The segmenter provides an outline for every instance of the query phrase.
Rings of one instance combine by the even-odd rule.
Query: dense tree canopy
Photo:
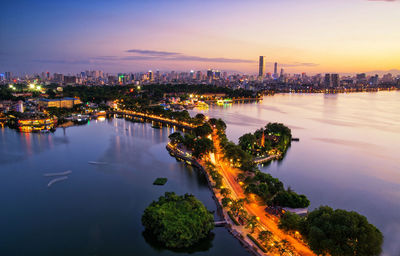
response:
[[[265,127],[257,130],[254,134],[250,133],[245,134],[239,138],[239,144],[241,148],[255,157],[260,156],[264,156],[270,153],[268,152],[272,150],[275,152],[270,154],[280,155],[283,153],[285,153],[290,145],[292,136],[289,128],[284,125],[280,123],[268,123]]]
[[[147,231],[151,232],[157,239],[167,247],[172,248],[186,248],[191,246],[207,236],[214,226],[214,220],[213,216],[205,207],[201,202],[192,195],[186,194],[183,196],[179,196],[172,192],[166,192],[165,195],[160,197],[158,201],[154,201],[146,208],[142,217],[142,222]]]
[[[294,214],[288,213],[284,214],[280,221],[279,227],[286,230],[295,230],[300,231],[307,241],[314,252],[318,254],[336,256],[373,256],[380,255],[383,241],[383,234],[363,216],[353,211],[349,212],[341,209],[334,210],[326,206],[322,206],[311,212],[306,218],[302,218]]]
[[[377,228],[368,222],[367,218],[353,211],[349,212],[341,209],[334,210],[329,207],[325,206],[317,209],[310,213],[306,220],[303,228],[303,232],[309,243],[311,248],[316,252],[322,254],[329,254],[332,256],[372,256],[380,254],[383,241],[383,235]]]
[[[309,206],[310,202],[305,195],[300,195],[292,191],[281,191],[277,193],[273,199],[273,204],[276,205],[283,207],[296,208],[305,208]]]

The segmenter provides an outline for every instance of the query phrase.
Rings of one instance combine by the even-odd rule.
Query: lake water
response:
[[[153,129],[150,124],[133,123],[119,119],[102,121],[91,121],[89,125],[57,130],[54,134],[22,134],[6,128],[0,129],[0,256],[19,256],[36,255],[40,256],[101,255],[107,256],[156,255],[249,255],[224,227],[213,229],[214,236],[204,241],[191,251],[173,252],[162,248],[142,235],[141,217],[144,210],[149,204],[167,191],[173,191],[178,194],[191,193],[201,200],[209,210],[215,211],[216,207],[204,176],[172,158],[165,148],[171,129]],[[48,182],[54,177],[43,177],[44,173],[63,172],[70,170],[69,178],[47,187]],[[168,181],[165,186],[152,186],[153,181],[158,177],[167,177]],[[103,165],[91,165],[89,161],[103,162],[108,163]]]
[[[384,255],[400,256],[400,91],[392,92],[337,94],[280,94],[272,96],[266,96],[262,102],[257,104],[237,104],[221,106],[211,106],[208,111],[203,111],[211,117],[218,117],[226,121],[228,138],[236,142],[242,134],[252,132],[270,122],[281,122],[291,127],[293,136],[300,138],[300,142],[293,142],[284,160],[261,168],[263,172],[268,172],[277,177],[297,192],[306,194],[311,201],[311,209],[323,205],[350,210],[354,210],[364,215],[383,232],[385,237],[384,246]]]
[[[204,177],[194,170],[170,157],[165,148],[171,129],[152,129],[150,124],[133,123],[119,119],[101,121],[92,121],[89,125],[56,130],[55,134],[21,134],[6,128],[0,129],[0,255],[38,255],[42,256],[89,255],[249,255],[223,227],[214,229],[214,237],[206,240],[191,252],[175,252],[164,250],[142,235],[141,215],[146,206],[166,191],[174,191],[179,194],[192,193],[202,201],[210,211],[216,208]],[[284,160],[262,168],[298,192],[306,194],[312,202],[310,209],[323,205],[357,211],[364,215],[385,234],[384,255],[400,256],[400,92],[380,92],[327,95],[319,94],[285,94],[265,97],[260,104],[236,104],[222,107],[212,106],[206,113],[212,117],[222,117],[228,124],[227,135],[234,142],[244,133],[252,132],[270,122],[282,122],[291,127],[293,135],[300,138],[300,142],[293,142]],[[72,171],[68,179],[46,187],[52,177],[44,177],[43,173],[68,171]],[[152,186],[153,181],[158,177],[168,177],[166,186]],[[90,165],[88,161],[106,162],[106,165]]]

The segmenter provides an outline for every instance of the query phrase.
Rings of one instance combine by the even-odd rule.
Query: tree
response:
[[[264,245],[267,245],[270,241],[272,238],[272,232],[271,232],[267,230],[264,230],[259,233],[258,238]]]
[[[334,210],[326,206],[322,206],[309,214],[305,222],[302,233],[306,238],[312,250],[318,254],[337,256],[371,256],[380,255],[383,241],[383,235],[376,227],[368,222],[367,218],[353,211],[349,212],[341,209]]]
[[[221,119],[219,119],[211,118],[209,121],[210,124],[219,131],[222,132],[224,132],[225,131],[227,126],[226,126],[225,122]]]
[[[244,203],[244,200],[243,199],[240,199],[236,200],[232,200],[232,204],[230,204],[230,208],[232,212],[235,216],[239,216],[238,215],[240,211],[243,207]]]
[[[196,114],[194,118],[195,118],[195,122],[199,124],[203,123],[206,119],[206,116],[203,114],[200,113]]]
[[[251,215],[248,219],[247,217],[247,221],[246,228],[250,228],[251,229],[250,233],[254,233],[255,228],[258,224],[257,218],[256,217],[252,215],[252,217]]]
[[[309,206],[310,205],[310,201],[308,199],[305,195],[299,195],[296,193],[292,191],[293,192],[285,191],[279,191],[276,195],[273,200],[273,204],[276,205],[283,207],[298,208],[305,208]]]
[[[280,218],[278,227],[286,231],[297,231],[301,230],[302,226],[302,219],[299,215],[286,211],[288,212],[285,212],[281,218]]]
[[[166,247],[173,248],[185,248],[191,246],[207,236],[214,226],[214,219],[212,214],[207,210],[203,204],[192,195],[186,194],[183,196],[179,196],[172,192],[166,192],[165,195],[160,197],[158,201],[154,201],[146,208],[142,217],[142,223],[145,227],[147,231],[154,235],[159,242],[163,243]]]
[[[231,204],[229,203],[232,203],[232,199],[227,197],[224,197],[221,201],[223,207],[227,207]]]
[[[176,132],[175,132],[171,134],[170,133],[169,138],[172,144],[177,144],[182,143],[184,139],[183,138],[181,134],[182,133]]]
[[[231,193],[230,189],[226,188],[224,188],[220,190],[221,195],[225,197],[229,196]]]
[[[256,139],[255,135],[251,134],[252,133],[249,133],[245,134],[239,138],[239,144],[243,150],[252,152],[251,151],[253,150],[257,140]]]
[[[197,127],[193,130],[194,134],[199,137],[203,137],[207,136],[212,133],[212,129],[208,123],[206,123],[202,125]]]
[[[193,156],[197,158],[201,158],[204,155],[214,150],[214,145],[212,141],[210,139],[206,138],[202,138],[195,140],[194,145]]]

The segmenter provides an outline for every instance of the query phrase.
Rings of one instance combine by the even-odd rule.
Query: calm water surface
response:
[[[268,96],[259,104],[241,104],[227,105],[223,107],[213,106],[205,113],[212,117],[219,117],[227,122],[228,138],[236,142],[243,133],[252,132],[270,122],[281,122],[291,127],[294,137],[300,137],[300,142],[293,142],[284,160],[262,168],[263,172],[268,172],[282,180],[287,186],[291,186],[297,192],[306,194],[312,202],[311,209],[323,205],[350,210],[354,210],[366,216],[370,222],[379,227],[385,236],[384,255],[399,256],[400,250],[400,92],[359,93],[327,95],[321,94],[287,94]]]
[[[0,256],[17,256],[38,255],[42,256],[97,255],[117,256],[132,255],[249,255],[224,228],[213,229],[214,236],[204,241],[190,252],[185,251],[177,252],[162,249],[150,240],[146,240],[142,234],[141,216],[146,206],[169,190],[179,194],[192,193],[204,203],[209,210],[214,211],[216,207],[205,179],[199,172],[183,165],[170,156],[165,148],[171,129],[152,129],[150,124],[140,124],[128,122],[121,119],[116,119],[109,121],[92,121],[90,125],[57,130],[55,134],[21,134],[6,128],[0,129]],[[43,177],[44,173],[72,170],[68,179],[47,187],[48,182],[55,177]],[[168,177],[166,186],[152,186],[153,181],[158,177]],[[106,162],[106,165],[90,165],[88,161]]]

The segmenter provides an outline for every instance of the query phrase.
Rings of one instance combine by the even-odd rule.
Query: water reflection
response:
[[[400,251],[400,181],[398,149],[400,144],[400,91],[390,92],[337,94],[332,95],[316,94],[280,94],[272,96],[266,96],[261,104],[234,105],[229,109],[222,109],[211,106],[207,113],[210,117],[222,118],[228,123],[227,134],[229,139],[237,142],[238,138],[245,133],[252,132],[270,122],[281,122],[292,128],[293,135],[300,138],[300,142],[293,143],[282,162],[275,162],[261,168],[263,172],[268,172],[279,178],[296,191],[307,195],[312,203],[311,208],[327,204],[333,207],[357,211],[367,216],[368,220],[380,228],[385,237],[384,246],[384,255],[398,256]]]

